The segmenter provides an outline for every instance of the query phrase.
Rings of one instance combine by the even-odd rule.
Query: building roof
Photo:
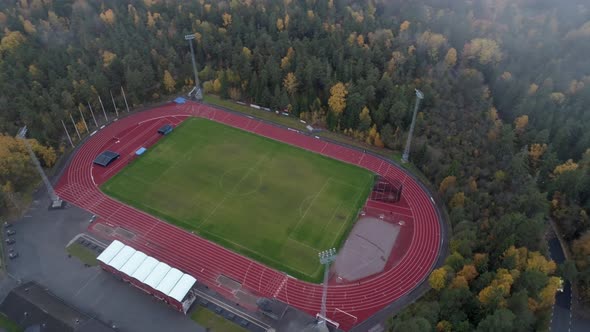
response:
[[[140,251],[136,251],[121,268],[120,271],[130,276],[134,275],[133,274],[143,262],[147,257],[148,256],[144,253]]]
[[[168,264],[161,262],[159,262],[152,271],[149,276],[148,276],[144,282],[147,285],[153,288],[153,289],[157,289],[157,287],[162,280],[164,278],[171,268]]]
[[[121,251],[107,264],[114,268],[120,271],[121,271],[122,266],[133,256],[136,251],[136,250],[128,246],[126,246],[121,249]]]
[[[183,274],[182,272],[174,268],[171,268],[166,275],[161,281],[158,285],[156,289],[161,292],[168,295],[182,276]]]
[[[148,256],[141,264],[131,276],[132,277],[141,282],[144,282],[145,280],[153,270],[158,263],[159,263],[159,261],[152,257]]]
[[[169,293],[168,295],[178,301],[181,302],[188,292],[194,285],[196,282],[195,278],[187,274],[183,274],[174,287]]]
[[[106,264],[108,264],[117,254],[125,245],[121,242],[117,240],[114,240],[96,259]]]
[[[113,268],[121,273],[133,278],[146,285],[180,302],[181,302],[192,288],[196,282],[195,278],[152,257],[144,253],[122,243],[119,241],[115,240],[96,258],[101,262]]]

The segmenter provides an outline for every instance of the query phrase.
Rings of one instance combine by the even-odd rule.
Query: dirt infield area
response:
[[[355,281],[369,276],[382,271],[387,262],[393,246],[399,233],[400,226],[386,222],[378,218],[370,217],[363,217],[357,221],[336,260],[333,271],[336,275],[336,280],[340,282]]]

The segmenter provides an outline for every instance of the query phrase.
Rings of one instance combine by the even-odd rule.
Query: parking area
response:
[[[186,316],[182,315],[148,295],[121,281],[97,267],[86,264],[66,252],[66,247],[73,241],[98,253],[103,247],[85,236],[77,236],[85,233],[88,225],[91,221],[92,215],[80,209],[68,205],[66,209],[47,211],[48,201],[41,196],[31,206],[22,219],[16,221],[9,227],[14,233],[7,237],[15,241],[9,245],[4,242],[4,250],[19,253],[15,259],[7,259],[7,276],[0,276],[0,299],[4,298],[10,290],[21,282],[35,281],[48,287],[52,292],[83,312],[115,326],[122,331],[206,331]],[[1,230],[6,233],[5,227]]]

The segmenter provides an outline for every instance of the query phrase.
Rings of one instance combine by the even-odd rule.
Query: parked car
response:
[[[15,240],[11,238],[7,238],[6,241],[6,242],[8,245],[16,243],[15,242]]]
[[[6,236],[10,236],[15,234],[17,233],[13,230],[7,230],[6,234],[8,235]]]
[[[18,257],[19,257],[19,253],[17,252],[10,252],[12,253],[8,253],[10,254],[8,255],[10,259],[14,259]]]
[[[5,223],[3,224],[5,228],[12,227],[12,224],[7,222],[3,222]]]

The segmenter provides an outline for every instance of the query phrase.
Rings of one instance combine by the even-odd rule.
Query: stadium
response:
[[[438,261],[444,236],[441,214],[432,196],[423,184],[405,169],[371,153],[332,142],[306,132],[279,126],[254,118],[190,101],[180,103],[170,103],[123,117],[94,133],[75,152],[56,187],[57,194],[67,201],[97,215],[96,221],[90,225],[91,231],[129,246],[194,278],[199,282],[241,306],[255,310],[262,299],[275,299],[314,316],[321,311],[323,266],[318,259],[318,253],[334,247],[339,252],[330,268],[326,306],[327,317],[333,325],[343,330],[352,330],[409,294],[422,284]]]

